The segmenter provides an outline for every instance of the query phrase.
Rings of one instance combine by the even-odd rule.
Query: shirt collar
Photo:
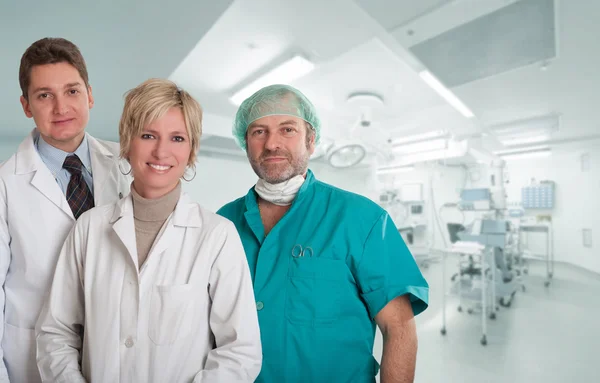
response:
[[[40,138],[39,131],[35,140],[36,148],[40,156],[48,168],[55,177],[63,168],[63,164],[66,157],[72,154],[76,154],[80,159],[83,165],[90,174],[92,175],[91,160],[87,135],[86,133],[81,143],[74,153],[69,153],[54,147],[46,142],[43,138]]]
[[[306,194],[308,190],[312,187],[316,180],[313,173],[309,168],[306,175],[305,181],[302,186],[299,190],[296,199],[303,198]]]

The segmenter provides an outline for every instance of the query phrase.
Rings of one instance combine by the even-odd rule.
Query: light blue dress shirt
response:
[[[63,168],[63,164],[66,157],[72,154],[75,154],[79,157],[83,165],[82,173],[86,183],[93,195],[93,185],[91,161],[87,136],[87,134],[80,145],[73,153],[69,153],[61,150],[50,145],[42,138],[38,135],[35,140],[35,146],[42,160],[51,172],[65,196],[71,175],[67,170]]]

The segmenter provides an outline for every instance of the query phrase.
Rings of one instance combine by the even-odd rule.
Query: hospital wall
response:
[[[548,157],[511,160],[506,163],[506,173],[508,182],[505,186],[509,203],[516,204],[521,203],[521,187],[529,185],[533,178],[537,182],[545,180],[554,181],[556,185],[555,204],[553,210],[527,211],[525,215],[532,216],[550,214],[552,218],[554,235],[554,250],[556,261],[569,263],[600,274],[600,187],[600,142],[596,141],[553,149],[552,155]],[[440,230],[434,221],[428,220],[425,235],[430,236],[433,230],[436,248],[445,246],[443,237],[448,235],[444,222],[470,223],[474,216],[471,212],[463,215],[452,208],[441,208],[445,202],[457,202],[459,197],[458,191],[463,187],[489,187],[489,175],[485,168],[479,168],[479,175],[475,178],[476,171],[467,171],[457,168],[444,168],[439,166],[434,168],[419,168],[415,171],[398,175],[395,182],[399,185],[405,183],[424,182],[424,191],[428,189],[429,175],[433,173],[433,192],[436,212],[438,212],[444,227]],[[540,234],[529,234],[530,249],[538,254],[544,252],[545,238]],[[592,229],[592,247],[586,247],[583,242],[583,229]],[[582,171],[581,158],[586,152],[589,156],[589,167]],[[431,197],[426,191],[424,204],[426,210],[431,207]]]
[[[569,147],[562,149],[554,149],[551,157],[515,160],[507,163],[508,176],[509,182],[506,187],[509,200],[520,201],[521,187],[530,183],[532,178],[538,181],[543,180],[550,180],[556,182],[555,206],[551,211],[554,234],[554,249],[556,260],[570,263],[600,274],[600,198],[600,143],[592,142],[587,144]],[[583,243],[583,229],[591,229],[592,235],[592,247],[586,247]],[[586,152],[589,156],[589,170],[582,170],[581,158]]]

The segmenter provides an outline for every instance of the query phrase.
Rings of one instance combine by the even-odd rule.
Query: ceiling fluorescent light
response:
[[[429,151],[438,150],[447,148],[447,141],[444,137],[440,139],[436,139],[399,145],[393,147],[393,152],[400,154],[410,154]]]
[[[522,136],[527,135],[529,136],[548,135],[554,132],[550,129],[543,128],[539,127],[530,127],[522,125],[510,125],[512,126],[492,127],[490,128],[492,132],[498,136],[504,137],[517,136]]]
[[[453,107],[461,113],[464,117],[469,118],[475,117],[472,111],[435,77],[428,71],[426,70],[419,73],[419,75],[423,80],[425,82],[443,98]]]
[[[396,160],[395,165],[402,166],[412,165],[418,163],[463,157],[467,154],[468,146],[468,140],[463,140],[459,141],[453,140],[449,140],[448,142],[447,148],[412,154],[402,155]]]
[[[500,156],[504,159],[508,160],[515,159],[536,158],[547,157],[551,155],[551,152],[549,148],[548,150],[542,151],[532,152],[518,153],[506,155],[504,155]]]
[[[549,140],[550,137],[547,135],[538,135],[540,136],[525,137],[519,138],[505,139],[501,139],[501,143],[506,146],[512,146],[526,144],[530,144],[543,142]]]
[[[297,55],[292,58],[284,62],[278,66],[252,82],[234,94],[230,99],[231,102],[239,106],[244,100],[263,87],[274,84],[287,84],[305,75],[314,69],[315,65],[303,57],[298,55]]]
[[[435,131],[432,131],[424,133],[400,137],[392,140],[392,145],[394,146],[414,142],[442,137],[447,135],[447,132],[443,130],[439,130]]]
[[[559,130],[560,120],[559,115],[554,114],[544,116],[534,117],[507,122],[491,126],[489,129],[499,136],[522,135],[526,134],[530,136],[535,136],[544,134],[549,135]]]
[[[501,157],[506,160],[515,159],[538,158],[543,157],[547,157],[551,155],[551,151],[550,148],[543,148],[545,149],[532,150],[517,152],[502,153],[498,154]]]
[[[387,167],[378,168],[375,172],[379,175],[397,173],[403,173],[412,171],[416,168],[413,166],[391,166]]]
[[[532,146],[523,148],[506,150],[496,151],[494,151],[494,154],[501,156],[505,155],[518,154],[526,152],[532,152],[548,150],[551,148],[547,145],[539,145],[537,146]]]
[[[550,140],[552,135],[559,131],[560,120],[559,116],[555,114],[518,120],[490,126],[490,130],[494,135],[503,145],[508,146],[527,144],[539,143]]]
[[[461,154],[448,150],[444,149],[442,150],[436,150],[432,151],[413,154],[401,157],[401,162],[406,165],[424,162],[434,161],[446,159],[455,157]]]

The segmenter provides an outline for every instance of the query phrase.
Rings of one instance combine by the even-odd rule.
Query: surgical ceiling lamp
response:
[[[366,128],[371,127],[373,116],[373,110],[384,106],[384,101],[382,97],[376,93],[366,92],[354,92],[348,96],[347,102],[350,107],[359,111],[358,122],[355,126],[350,127],[348,131],[348,136],[352,137],[355,127]],[[367,153],[365,146],[353,139],[349,139],[330,148],[327,156],[329,164],[335,168],[347,168],[355,166],[361,162],[365,157]]]
[[[378,94],[370,92],[356,92],[349,95],[347,101],[348,105],[353,108],[358,110],[360,114],[359,121],[361,127],[370,127],[372,123],[373,115],[374,110],[384,107],[385,103],[383,97]]]
[[[328,138],[321,137],[320,143],[315,147],[315,151],[314,152],[310,157],[311,160],[314,160],[319,159],[325,156],[330,149],[332,148],[334,143],[331,139],[326,139]]]
[[[335,168],[347,168],[352,167],[358,164],[363,160],[366,155],[366,151],[365,147],[357,143],[347,143],[331,149],[328,154],[328,161],[331,166]]]

